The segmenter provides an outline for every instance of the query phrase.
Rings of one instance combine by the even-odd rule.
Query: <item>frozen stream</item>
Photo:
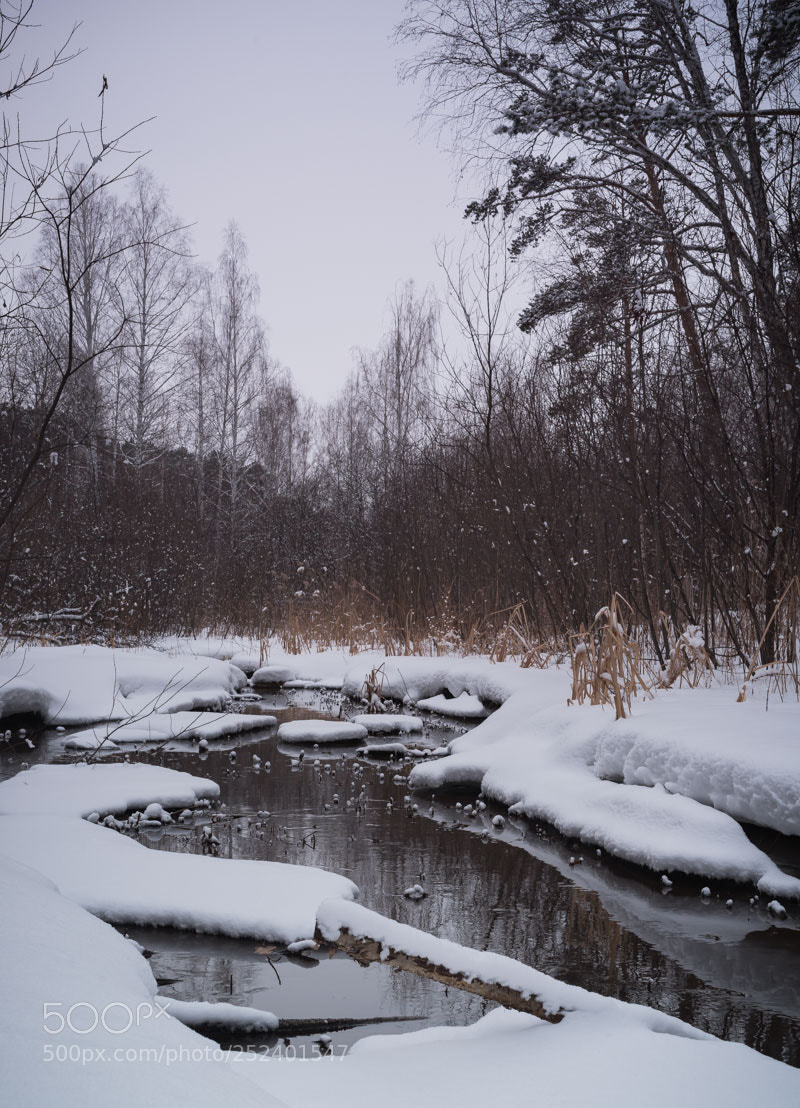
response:
[[[275,860],[327,867],[356,881],[365,905],[403,922],[474,947],[504,952],[568,982],[673,1013],[697,1026],[800,1066],[800,914],[795,908],[786,922],[774,921],[763,902],[749,906],[749,889],[713,887],[710,901],[700,900],[700,879],[687,879],[663,896],[658,876],[615,863],[545,827],[510,818],[500,830],[490,823],[499,810],[490,805],[475,818],[465,817],[460,806],[476,800],[474,795],[410,796],[404,781],[411,764],[366,760],[353,746],[311,750],[298,762],[298,748],[278,745],[273,729],[215,743],[205,756],[189,744],[171,743],[165,750],[134,755],[218,780],[223,806],[215,826],[222,856]],[[284,1019],[383,1020],[332,1031],[335,1044],[349,1043],[364,1034],[405,1031],[432,1023],[472,1022],[487,1009],[482,999],[378,966],[363,969],[342,956],[314,961],[293,958],[254,942],[159,929],[127,928],[152,953],[151,965],[164,993],[185,999],[226,1000],[271,1010]],[[257,706],[282,718],[339,711],[338,695],[296,692],[267,697]],[[67,759],[62,736],[49,731],[37,739],[35,751],[6,751],[0,760],[0,777],[18,771],[23,761]],[[141,840],[160,850],[200,851],[203,817],[193,825],[140,833]],[[767,833],[758,842],[789,872],[800,872],[800,843]],[[423,742],[434,747],[452,738],[451,724],[427,727]],[[402,891],[418,881],[428,894],[423,900],[407,901]],[[296,1047],[312,1040],[297,1036]]]

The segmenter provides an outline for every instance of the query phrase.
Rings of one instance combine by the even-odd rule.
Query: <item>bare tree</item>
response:
[[[8,446],[13,463],[5,468],[0,492],[0,532],[10,547],[30,488],[40,474],[40,464],[49,446],[49,434],[71,391],[83,393],[82,406],[89,416],[90,473],[96,490],[97,369],[99,356],[117,341],[119,327],[114,323],[98,337],[107,316],[98,308],[97,282],[120,248],[106,239],[96,217],[107,188],[122,177],[137,158],[122,148],[126,135],[107,136],[103,128],[103,93],[99,126],[93,131],[60,126],[49,139],[33,139],[25,134],[21,121],[4,116],[0,154],[0,244],[2,248],[0,330],[46,363],[48,388],[25,421],[24,435]],[[37,81],[49,79],[73,55],[68,41],[44,64],[12,60],[33,4],[1,3],[0,8],[0,58],[10,64],[13,76],[6,89],[6,101]],[[44,244],[37,254],[36,235],[43,234]],[[21,340],[21,332],[28,331],[30,340]]]
[[[121,276],[121,294],[126,303],[127,322],[122,338],[124,426],[131,444],[131,460],[138,469],[155,459],[165,449],[172,423],[171,402],[180,384],[186,337],[193,320],[187,308],[196,291],[195,279],[188,262],[189,248],[186,230],[171,213],[167,205],[165,191],[145,169],[139,169],[134,176],[132,195],[123,212],[123,233],[128,243]]]

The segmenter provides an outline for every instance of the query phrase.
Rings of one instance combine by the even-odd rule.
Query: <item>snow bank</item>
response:
[[[159,645],[172,653],[185,653],[199,657],[209,657],[229,660],[252,674],[252,684],[292,683],[297,687],[339,688],[353,659],[349,653],[337,650],[322,650],[298,654],[289,653],[274,639],[265,646],[257,639],[208,635],[195,637],[165,637],[159,641]],[[370,652],[358,657],[381,659],[381,655]],[[368,664],[365,674],[372,667]]]
[[[40,813],[84,818],[93,813],[118,815],[134,809],[142,809],[154,801],[168,808],[193,807],[199,800],[219,797],[220,788],[215,782],[180,771],[140,763],[130,764],[114,764],[36,765],[0,783],[0,815]]]
[[[737,705],[730,689],[716,688],[683,693],[677,690],[663,693],[636,711],[635,717],[607,725],[598,736],[593,762],[596,775],[639,785],[664,785],[667,789],[712,806],[740,820],[756,823],[789,834],[800,835],[800,705],[795,701],[773,700],[765,712],[763,702],[752,700]]]
[[[493,663],[482,657],[396,657],[368,654],[348,658],[348,664],[342,687],[343,694],[356,698],[361,695],[365,677],[374,666],[380,666],[383,676],[382,695],[409,704],[447,692],[455,699],[465,692],[488,704],[500,704],[517,692],[537,694],[542,703],[564,702],[569,688],[569,679],[565,669],[557,667],[545,669],[523,669],[511,662]]]
[[[118,832],[73,818],[41,815],[0,815],[0,841],[5,854],[49,877],[67,897],[109,922],[168,926],[196,931],[287,942],[309,937],[314,931],[319,903],[329,897],[353,898],[358,892],[352,881],[326,870],[267,861],[235,860],[153,850]]]
[[[630,1011],[574,1012],[557,1025],[540,1022],[533,1017],[497,1009],[472,1026],[430,1028],[404,1034],[376,1036],[360,1040],[341,1062],[330,1065],[308,1062],[271,1066],[248,1066],[244,1058],[235,1063],[264,1088],[290,1104],[342,1108],[374,1104],[386,1108],[438,1108],[445,1104],[540,1105],[544,1108],[621,1108],[673,1108],[677,1105],[724,1105],[728,1108],[752,1108],[752,1104],[794,1104],[800,1095],[800,1072],[745,1047],[705,1037],[690,1037],[677,1033],[664,1034]]]
[[[57,647],[28,647],[0,655],[0,717],[18,713],[35,713],[48,724],[75,725],[143,716],[153,712],[171,712],[204,708],[221,710],[230,695],[246,683],[243,672],[228,662],[182,654],[178,658],[155,650],[120,650],[91,645]]]
[[[601,846],[618,857],[658,870],[675,870],[716,878],[756,882],[761,890],[776,896],[800,897],[800,881],[783,873],[748,840],[736,819],[746,819],[789,834],[797,832],[800,815],[800,765],[796,737],[800,732],[800,705],[793,702],[771,704],[768,712],[756,701],[738,705],[731,689],[677,690],[660,693],[654,700],[635,703],[632,718],[616,722],[610,712],[586,706],[555,706],[543,699],[542,688],[515,692],[487,721],[450,743],[451,757],[414,767],[409,780],[412,787],[438,789],[446,785],[471,784],[522,815],[551,821],[561,832]]]
[[[353,718],[352,723],[365,727],[369,734],[419,733],[423,731],[423,721],[418,717],[409,715],[387,714],[365,714],[357,715]]]
[[[95,749],[101,745],[113,745],[137,743],[161,743],[174,739],[193,740],[203,738],[211,740],[273,726],[277,723],[276,717],[269,715],[246,715],[238,713],[202,713],[177,711],[169,714],[152,714],[137,720],[103,725],[73,734],[65,743],[66,749]]]
[[[308,1063],[253,1070],[253,1079],[294,1105],[326,1104],[332,1108],[352,1108],[353,1104],[378,1104],[392,1108],[406,1108],[410,1100],[424,1108],[450,1103],[516,1104],[520,1101],[567,1108],[640,1108],[643,1100],[656,1108],[673,1108],[677,1104],[725,1104],[727,1108],[749,1108],[753,1102],[795,1103],[800,1093],[800,1072],[741,1045],[726,1043],[652,1009],[602,997],[556,981],[509,958],[468,949],[380,917],[357,905],[328,902],[320,908],[320,927],[332,941],[341,928],[469,976],[478,976],[539,996],[550,1010],[567,1012],[561,1022],[551,1025],[532,1016],[497,1008],[471,1027],[433,1027],[406,1034],[375,1036],[357,1042],[340,1064],[328,1068]]]
[[[0,1008],[0,1050],[2,1057],[4,1103],[11,1105],[121,1105],[190,1104],[197,1108],[217,1108],[221,1103],[253,1108],[281,1105],[270,1094],[251,1085],[248,1072],[226,1067],[216,1046],[162,1011],[154,978],[146,961],[123,936],[64,897],[45,878],[0,856],[0,879],[4,894],[0,901],[0,963],[4,1000]],[[96,1015],[97,1026],[88,1032]]]
[[[7,894],[0,904],[0,965],[6,1002],[0,1009],[5,1099],[11,1104],[176,1104],[203,1108],[231,1103],[240,1108],[315,1108],[320,1104],[341,1108],[372,1104],[406,1108],[410,1099],[422,1108],[457,1102],[517,1103],[521,1096],[543,1105],[570,1108],[640,1108],[643,1096],[653,1108],[674,1108],[675,1104],[725,1104],[727,1108],[747,1108],[765,1101],[790,1105],[800,1100],[800,1072],[740,1045],[723,1043],[659,1013],[597,997],[589,1007],[576,1007],[557,1026],[498,1008],[469,1028],[439,1027],[406,1034],[368,1037],[334,1060],[276,1062],[261,1055],[232,1053],[226,1067],[215,1060],[223,1052],[180,1022],[212,1009],[225,1009],[226,1022],[250,1018],[250,1009],[169,1001],[157,996],[150,968],[131,943],[58,893],[44,877],[0,858],[0,880]],[[126,1023],[128,1010],[138,1016],[123,1036],[105,1029],[102,1021],[90,1033],[49,1033],[74,1004],[73,1024],[82,1030],[93,1021],[93,1012],[107,1012],[106,1025],[116,1029]],[[84,1063],[45,1061],[44,1046],[77,1048]],[[564,986],[574,998],[584,992]]]
[[[281,724],[276,735],[280,741],[293,744],[314,743],[325,744],[329,743],[362,742],[367,736],[367,729],[359,724],[326,720],[295,720]]]

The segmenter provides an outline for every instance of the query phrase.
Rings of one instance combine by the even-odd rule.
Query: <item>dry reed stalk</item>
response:
[[[798,659],[798,641],[800,637],[800,578],[794,576],[782,593],[753,653],[751,662],[737,698],[737,704],[746,701],[749,681],[766,679],[767,698],[772,687],[782,698],[792,688],[796,696],[800,699],[800,671]],[[775,644],[782,646],[785,657],[761,665],[757,664],[757,659],[764,641],[774,622],[776,626]]]
[[[602,706],[614,704],[616,719],[625,718],[630,711],[632,699],[640,689],[645,695],[652,695],[650,685],[642,675],[643,659],[640,645],[627,634],[618,612],[618,600],[632,612],[630,605],[615,592],[609,605],[600,609],[588,631],[582,626],[578,634],[571,635],[569,640],[573,680],[571,703],[583,704],[588,698],[589,704]]]
[[[668,665],[660,676],[658,683],[661,687],[669,688],[677,681],[679,687],[686,681],[689,687],[696,688],[704,677],[709,677],[715,670],[706,649],[700,629],[695,625],[688,625],[678,639],[674,639],[665,613],[660,612],[659,616],[670,643],[670,656]]]
[[[383,700],[383,689],[385,681],[384,663],[374,668],[366,676],[362,689],[363,695],[367,703],[367,714],[373,714],[386,712],[386,706]]]

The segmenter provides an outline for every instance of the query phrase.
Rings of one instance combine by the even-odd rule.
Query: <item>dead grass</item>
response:
[[[386,711],[386,706],[383,699],[383,692],[385,681],[384,665],[382,664],[377,667],[374,667],[366,677],[362,689],[362,694],[367,703],[367,714],[378,714]]]
[[[777,603],[760,639],[752,653],[752,659],[737,697],[737,703],[747,700],[748,688],[752,689],[755,682],[761,682],[760,688],[766,693],[767,701],[772,692],[782,697],[793,694],[800,699],[800,666],[798,660],[798,640],[800,636],[800,580],[796,575],[789,583]],[[764,641],[770,630],[774,631],[777,659],[770,663],[760,665],[757,661]]]
[[[601,608],[590,626],[569,637],[573,681],[570,703],[614,706],[616,719],[626,718],[630,711],[632,698],[639,692],[650,697],[653,681],[645,679],[641,645],[626,632],[619,607],[624,606],[630,615],[632,610],[625,600],[615,592],[608,606]]]
[[[696,625],[688,625],[676,641],[666,616],[662,611],[659,616],[670,645],[670,657],[667,666],[661,675],[658,683],[661,687],[670,688],[677,683],[678,687],[684,684],[696,689],[703,681],[707,682],[713,674],[714,668],[705,646],[701,631]]]
[[[760,636],[746,630],[753,623],[741,618],[739,641],[733,644],[721,618],[681,629],[662,611],[658,629],[668,657],[663,667],[656,657],[648,626],[635,619],[632,608],[617,592],[590,624],[573,633],[566,627],[550,634],[545,617],[528,601],[494,610],[480,592],[466,609],[452,599],[455,593],[443,597],[434,615],[407,609],[400,612],[353,578],[292,593],[286,582],[286,600],[261,611],[251,626],[232,619],[201,626],[219,637],[253,637],[258,644],[261,665],[267,661],[270,643],[277,641],[289,655],[332,649],[354,654],[369,650],[393,656],[485,656],[498,663],[512,661],[523,667],[544,667],[569,660],[572,671],[572,702],[613,706],[618,719],[629,713],[632,698],[658,688],[695,687],[710,682],[715,672],[724,683],[738,684],[740,702],[753,693],[800,697],[800,584],[795,576],[787,585]],[[18,618],[3,629],[8,646],[28,641],[57,645],[68,642],[95,642],[120,646],[144,645],[153,640],[153,631],[143,632],[140,613],[127,624],[119,614],[101,613],[94,604],[85,610],[62,608],[45,617],[38,613]],[[767,665],[759,664],[761,648],[768,635],[774,638],[776,660]],[[173,634],[192,633],[195,627],[173,628]]]

